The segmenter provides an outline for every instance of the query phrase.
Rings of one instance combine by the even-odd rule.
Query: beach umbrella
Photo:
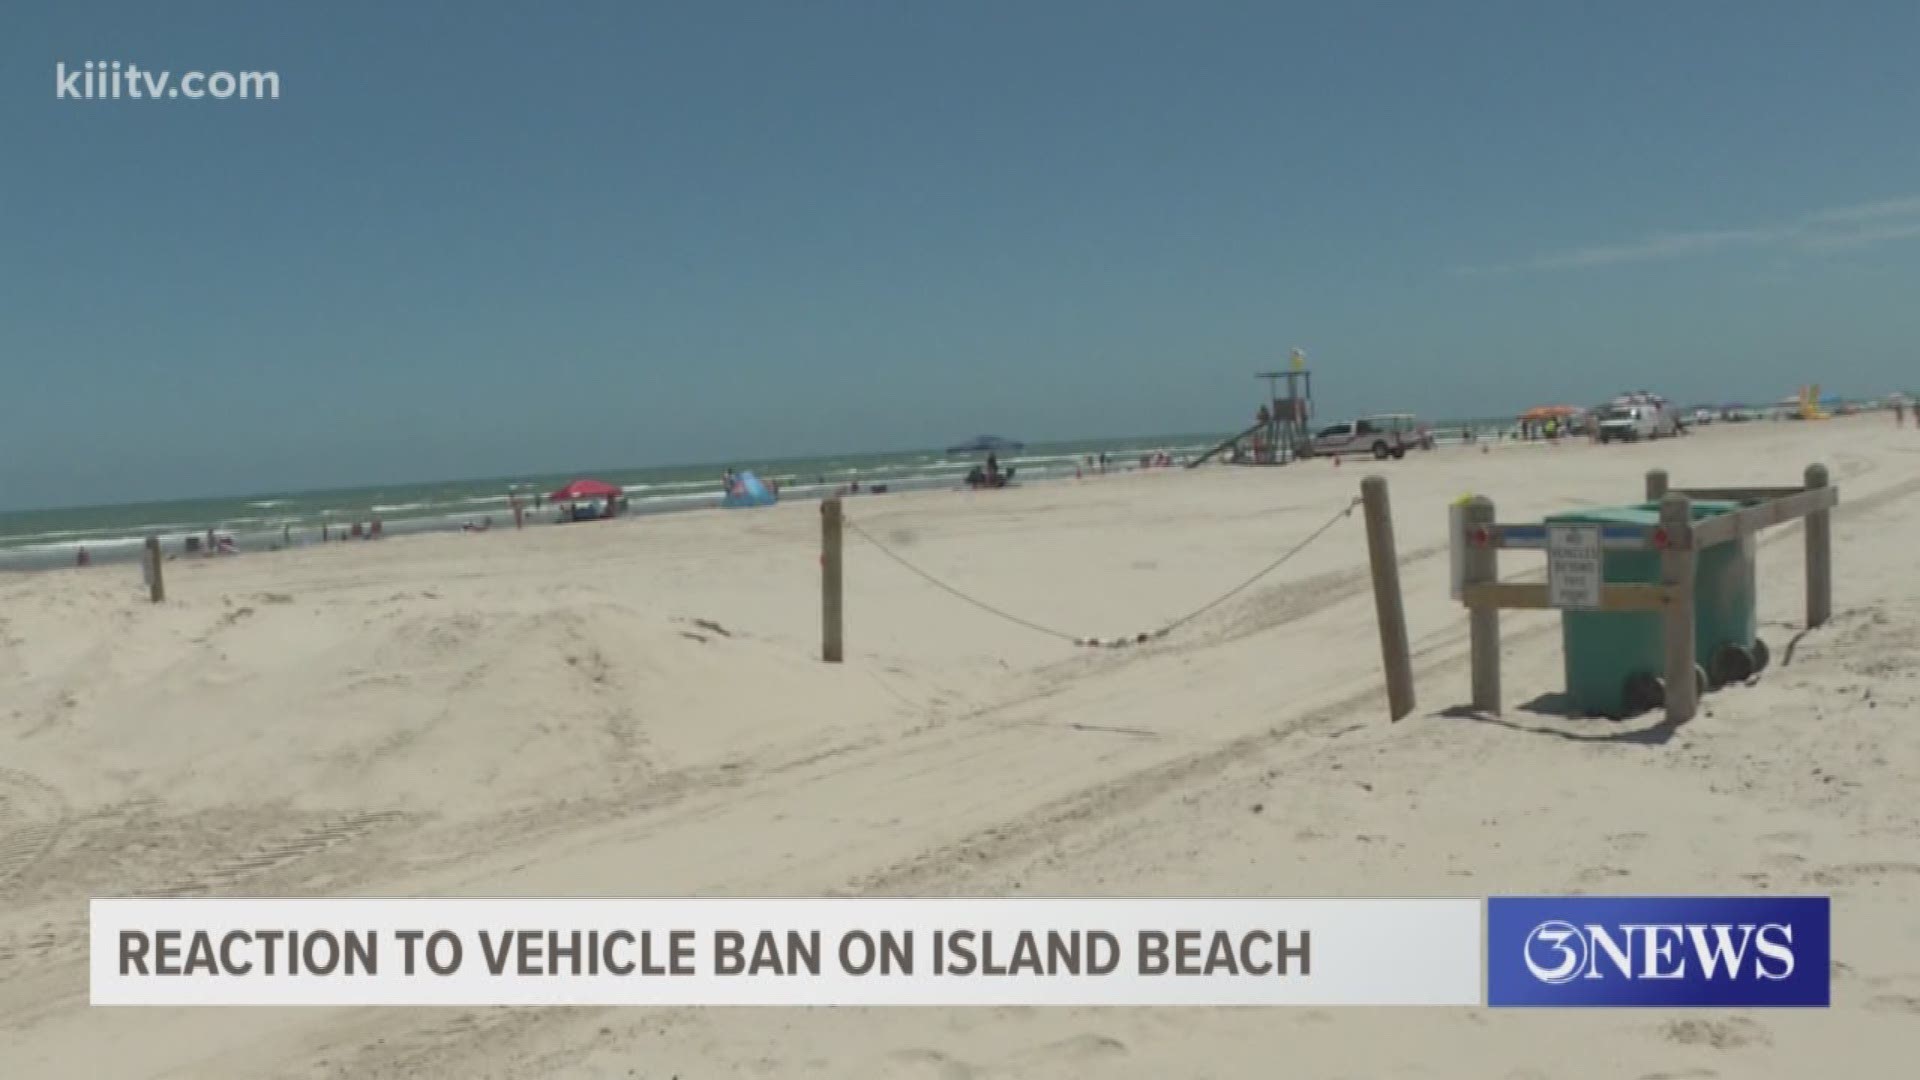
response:
[[[1024,442],[990,435],[982,435],[961,444],[947,448],[946,453],[953,454],[966,454],[988,452],[1017,452],[1024,448]]]
[[[1567,405],[1544,405],[1534,407],[1521,415],[1520,419],[1529,421],[1562,418],[1570,416],[1580,412],[1577,408]]]
[[[549,495],[549,500],[555,502],[568,502],[586,499],[609,499],[622,495],[622,488],[596,479],[577,479]]]

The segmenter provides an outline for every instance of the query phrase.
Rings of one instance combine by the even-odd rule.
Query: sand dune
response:
[[[169,566],[170,602],[147,605],[129,567],[0,578],[0,1076],[926,1076],[1780,1077],[1893,1075],[1920,1012],[1920,736],[1915,733],[1920,434],[1868,417],[1822,423],[1738,425],[1652,446],[1455,448],[1389,463],[1422,709],[1406,722],[1387,724],[1357,514],[1255,586],[1147,647],[1090,651],[1017,627],[932,588],[854,536],[848,546],[848,663],[818,664],[817,514],[812,504],[477,535],[425,536]],[[1835,1009],[1819,1013],[1541,1014],[1292,1010],[284,1011],[87,1010],[83,933],[87,895],[777,894],[1354,895],[1763,890],[1829,893],[1836,899]],[[1561,685],[1557,624],[1549,614],[1507,617],[1506,712],[1495,720],[1443,716],[1466,698],[1464,613],[1447,599],[1444,504],[1469,490],[1494,496],[1505,520],[1636,497],[1651,466],[1693,484],[1785,484],[1818,459],[1842,488],[1834,623],[1801,636],[1798,529],[1776,529],[1762,549],[1762,621],[1778,662],[1754,685],[1718,692],[1686,727],[1564,719],[1521,707]],[[1146,632],[1223,594],[1341,510],[1371,467],[1311,465],[1136,474],[978,494],[920,493],[848,502],[862,532],[983,601],[1075,636]],[[1538,573],[1539,560],[1513,556],[1505,574]]]

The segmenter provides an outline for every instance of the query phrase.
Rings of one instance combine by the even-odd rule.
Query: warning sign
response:
[[[1548,525],[1547,532],[1549,604],[1557,608],[1594,609],[1600,608],[1602,581],[1601,528],[1597,525]]]

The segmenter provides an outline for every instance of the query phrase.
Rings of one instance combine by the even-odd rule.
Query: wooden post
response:
[[[1831,511],[1822,509],[1808,514],[1805,525],[1806,622],[1809,629],[1827,623],[1831,615]],[[1804,472],[1805,487],[1809,489],[1825,488],[1830,484],[1826,466],[1817,463],[1808,466]]]
[[[1654,469],[1647,472],[1645,479],[1645,496],[1647,502],[1660,502],[1668,492],[1668,475],[1664,469]]]
[[[1362,481],[1361,490],[1376,612],[1390,709],[1390,720],[1396,721],[1408,715],[1416,706],[1407,629],[1402,599],[1387,483],[1382,476],[1369,476]]]
[[[164,602],[165,594],[163,578],[163,561],[159,537],[150,536],[146,539],[144,557],[151,602]]]
[[[1662,581],[1670,591],[1664,617],[1665,660],[1664,699],[1667,719],[1675,724],[1694,718],[1698,703],[1698,688],[1695,675],[1696,658],[1694,585],[1696,557],[1691,541],[1691,500],[1683,494],[1669,493],[1660,502],[1660,522],[1674,542],[1660,552]]]
[[[825,662],[840,663],[843,659],[842,527],[842,503],[840,497],[831,497],[822,503],[822,554],[821,559],[823,595],[823,658]]]
[[[1475,710],[1498,715],[1501,707],[1501,671],[1499,609],[1489,605],[1469,607],[1472,703]],[[1476,496],[1466,504],[1463,517],[1468,534],[1466,553],[1465,582],[1468,586],[1498,582],[1497,549],[1472,543],[1470,539],[1475,528],[1490,526],[1495,520],[1495,509],[1491,499]]]

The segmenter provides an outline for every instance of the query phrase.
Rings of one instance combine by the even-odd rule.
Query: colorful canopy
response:
[[[723,499],[723,506],[730,508],[741,508],[773,505],[778,499],[778,492],[751,472],[737,473],[732,486]]]
[[[623,493],[620,487],[602,481],[591,479],[578,479],[552,493],[548,498],[554,502],[567,502],[585,499],[604,499],[616,497]]]
[[[1520,419],[1529,421],[1556,418],[1563,418],[1574,415],[1581,411],[1576,407],[1565,405],[1545,405],[1534,407],[1521,415]]]

